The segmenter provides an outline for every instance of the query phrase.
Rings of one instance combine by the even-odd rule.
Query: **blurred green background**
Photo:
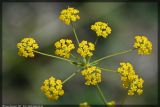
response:
[[[90,26],[96,21],[107,21],[112,29],[111,35],[106,39],[102,38],[98,41],[94,55],[93,60],[97,59],[109,54],[132,48],[134,41],[134,35],[145,35],[153,42],[153,53],[149,55],[143,56],[138,55],[136,51],[126,54],[107,59],[101,62],[100,66],[104,68],[117,69],[121,61],[128,61],[132,63],[138,75],[143,77],[144,81],[144,94],[140,96],[136,95],[127,97],[125,104],[157,104],[157,96],[158,92],[157,87],[157,62],[158,56],[157,58],[158,22],[158,8],[156,3],[140,3],[132,2],[128,3],[122,2],[96,2],[74,3],[40,2],[35,3],[31,2],[18,3],[14,2],[7,3],[3,3],[3,22],[2,26],[3,30],[2,44],[3,48],[3,91],[3,103],[7,104],[76,104],[86,101],[90,104],[103,104],[103,103],[99,96],[97,89],[92,86],[85,86],[83,77],[79,75],[67,82],[64,86],[65,94],[56,102],[49,101],[43,94],[40,89],[40,87],[44,80],[52,76],[63,80],[76,71],[77,68],[64,61],[59,60],[39,55],[38,55],[33,59],[21,57],[17,55],[18,50],[16,45],[22,38],[30,36],[34,38],[38,43],[40,47],[39,51],[51,54],[54,54],[54,42],[62,38],[70,38],[76,43],[71,27],[66,25],[58,19],[61,10],[69,6],[74,7],[80,10],[80,15],[81,19],[75,23],[76,30],[80,40],[86,40],[94,42],[96,38],[96,33],[90,30]],[[102,72],[102,81],[100,86],[107,100],[115,100],[117,104],[121,104],[122,99],[127,92],[121,86],[120,75],[110,72]]]

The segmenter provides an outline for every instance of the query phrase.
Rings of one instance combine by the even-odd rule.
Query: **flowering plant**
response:
[[[140,35],[136,35],[135,38],[135,42],[132,47],[133,48],[109,55],[103,57],[94,61],[91,60],[94,50],[95,52],[97,42],[99,38],[108,38],[112,31],[111,28],[108,23],[99,21],[100,22],[96,22],[92,25],[91,26],[91,30],[93,30],[97,36],[97,38],[94,43],[90,42],[86,40],[79,41],[74,25],[74,22],[78,21],[80,18],[79,14],[79,10],[71,7],[68,7],[68,8],[61,11],[59,18],[62,21],[67,25],[71,25],[76,41],[78,45],[77,49],[77,53],[81,56],[75,56],[72,52],[76,47],[71,39],[61,39],[54,44],[55,46],[55,55],[53,55],[47,54],[36,50],[40,47],[39,46],[38,43],[33,39],[35,38],[24,38],[17,44],[18,50],[19,48],[18,55],[28,58],[33,58],[37,55],[34,54],[39,54],[50,57],[55,58],[66,61],[75,66],[79,69],[78,70],[63,80],[57,79],[53,76],[50,77],[44,81],[41,87],[41,90],[45,95],[48,99],[53,101],[57,100],[62,96],[63,96],[65,92],[63,88],[63,85],[72,78],[78,74],[82,73],[81,74],[84,78],[85,82],[84,84],[88,86],[93,86],[97,87],[97,89],[105,105],[114,105],[117,103],[113,100],[114,101],[107,101],[102,91],[99,86],[99,83],[101,83],[102,71],[107,71],[120,74],[123,88],[126,89],[129,96],[135,95],[136,93],[139,95],[143,94],[143,85],[144,81],[142,77],[141,77],[137,75],[134,68],[130,62],[121,62],[119,68],[116,69],[118,70],[114,70],[106,68],[102,68],[96,65],[101,61],[114,56],[123,54],[137,50],[139,55],[147,55],[151,53],[152,51],[152,43],[146,36]],[[82,102],[84,103],[80,103],[80,106],[89,106],[87,102]],[[73,60],[70,59],[70,57],[73,57]]]

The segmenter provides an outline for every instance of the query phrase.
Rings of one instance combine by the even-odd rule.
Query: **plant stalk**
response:
[[[108,55],[97,60],[90,63],[91,64],[96,63],[105,59],[110,58],[114,56],[121,55],[119,54],[124,54],[132,51],[136,49],[130,49],[128,50],[127,50],[120,52],[114,54]]]
[[[33,52],[46,56],[59,59],[64,60],[70,62],[74,62],[71,60],[67,59],[56,56],[44,53],[37,51],[33,50]]]
[[[100,95],[102,100],[103,100],[103,101],[106,106],[106,100],[98,84],[96,86]]]
[[[70,76],[63,81],[63,84],[67,82],[69,80],[76,75],[76,73],[72,73]]]

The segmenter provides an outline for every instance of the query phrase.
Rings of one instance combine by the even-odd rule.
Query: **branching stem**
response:
[[[71,23],[72,29],[77,42],[79,45],[79,40],[75,30],[75,28],[73,24],[74,23]]]
[[[63,84],[67,82],[69,80],[76,75],[76,73],[72,73],[70,76],[63,81]]]
[[[71,60],[67,59],[56,56],[48,54],[41,52],[33,50],[33,52],[46,56],[59,59],[64,60],[70,62],[74,62]]]
[[[128,50],[127,50],[120,52],[114,54],[108,55],[99,59],[92,62],[90,64],[96,63],[105,59],[110,58],[114,56],[121,55],[119,54],[124,54],[132,51],[136,49],[130,49]]]
[[[105,71],[116,72],[116,70],[109,69],[98,67],[100,69]]]
[[[126,98],[127,100],[128,94],[126,94],[123,99],[122,101],[122,105],[124,105]]]
[[[106,105],[106,100],[98,84],[96,86],[101,97],[105,105]]]
[[[94,43],[95,47],[99,38],[97,37]],[[90,56],[88,59],[88,64],[90,62],[91,58]]]

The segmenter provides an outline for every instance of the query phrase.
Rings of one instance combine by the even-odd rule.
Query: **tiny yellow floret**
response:
[[[101,36],[105,38],[108,37],[109,34],[111,34],[111,29],[108,25],[107,23],[101,22],[95,22],[95,24],[93,25],[91,25],[91,30],[95,31],[98,37]]]
[[[115,101],[109,101],[108,103],[107,101],[107,106],[110,107],[115,107],[116,104]]]
[[[148,40],[149,39],[145,36],[141,36],[137,35],[139,36],[135,36],[135,42],[133,46],[134,48],[138,49],[138,54],[142,55],[146,55],[151,53],[152,51],[152,42]]]
[[[56,47],[55,54],[59,56],[63,56],[65,58],[69,58],[72,50],[75,48],[74,43],[73,45],[72,40],[66,39],[62,39],[58,41],[55,43],[55,49]]]
[[[60,14],[59,19],[63,21],[66,25],[70,25],[71,23],[76,21],[80,19],[80,18],[79,14],[78,16],[79,10],[71,7],[66,8],[68,9],[63,9]]]
[[[64,90],[62,88],[63,84],[62,86],[62,81],[54,78],[55,77],[51,77],[48,79],[46,79],[41,87],[41,91],[47,96],[49,100],[54,100],[52,101],[57,100],[58,100],[58,98],[64,94]]]
[[[84,77],[86,81],[85,84],[88,85],[96,85],[101,82],[101,70],[99,69],[95,66],[91,66],[81,71],[81,73]]]
[[[19,48],[18,55],[28,58],[26,57],[30,57],[33,58],[34,57],[34,53],[33,50],[35,50],[39,48],[38,44],[36,42],[33,38],[26,38],[22,39],[17,45],[18,50]]]
[[[79,107],[90,107],[90,106],[87,102],[84,102],[80,103]]]
[[[134,95],[134,94],[136,91],[138,95],[141,95],[143,93],[143,89],[142,91],[144,81],[141,77],[140,79],[137,74],[136,74],[134,69],[132,65],[128,62],[124,63],[126,62],[122,62],[121,64],[120,62],[120,68],[119,66],[118,71],[121,75],[121,80],[123,83],[123,87],[127,89],[128,89],[128,95]]]
[[[77,51],[77,53],[79,53],[82,57],[91,56],[93,55],[92,51],[95,50],[95,45],[93,43],[85,41],[84,39],[80,44],[79,42],[79,47]]]

